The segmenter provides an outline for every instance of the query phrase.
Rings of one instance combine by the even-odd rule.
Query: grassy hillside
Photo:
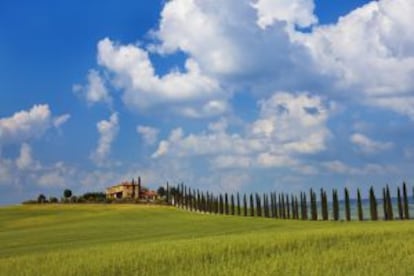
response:
[[[197,214],[166,207],[127,205],[47,205],[43,206],[23,206],[0,208],[0,275],[273,275],[277,274],[312,275],[414,275],[414,221],[370,222],[306,222],[255,218],[231,217]]]

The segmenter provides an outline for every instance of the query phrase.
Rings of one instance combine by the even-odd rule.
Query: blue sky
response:
[[[360,187],[366,192],[369,186],[396,185],[414,178],[411,168],[414,158],[414,80],[414,32],[411,27],[414,5],[411,0],[349,1],[316,1],[310,0],[208,1],[186,0],[157,1],[105,1],[1,1],[0,9],[0,180],[1,204],[16,203],[40,194],[59,196],[65,187],[77,193],[103,190],[106,186],[141,175],[148,186],[155,188],[167,181],[174,183],[183,181],[192,187],[215,191],[260,191],[281,190],[291,192],[323,187]]]

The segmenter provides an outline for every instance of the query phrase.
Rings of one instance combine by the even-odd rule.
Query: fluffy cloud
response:
[[[90,70],[87,77],[88,83],[84,86],[77,84],[73,86],[73,91],[86,99],[89,104],[95,104],[93,103],[103,102],[111,105],[112,99],[106,86],[104,79],[100,75],[98,71],[94,70]]]
[[[117,113],[113,113],[108,120],[103,120],[97,123],[97,129],[100,136],[98,141],[98,145],[96,149],[91,156],[92,160],[99,165],[100,164],[104,164],[107,160],[107,158],[111,150],[111,146],[119,132],[119,126],[118,115]]]
[[[199,64],[202,71],[218,79],[227,87],[239,88],[245,86],[261,87],[270,83],[279,85],[271,89],[284,89],[295,86],[295,88],[310,80],[305,77],[311,74],[309,67],[311,62],[304,49],[301,45],[291,43],[290,39],[285,27],[287,21],[292,24],[299,23],[305,25],[313,21],[311,13],[312,8],[309,1],[295,1],[271,4],[271,9],[267,9],[269,5],[268,1],[259,1],[255,4],[248,0],[210,1],[184,0],[176,0],[167,2],[162,10],[159,28],[152,33],[159,42],[152,45],[151,50],[164,54],[181,51],[187,54]],[[289,72],[295,75],[301,74],[302,78],[291,78]],[[259,24],[266,25],[273,24],[270,28],[262,29]],[[300,9],[304,12],[300,14],[295,12]],[[299,7],[303,2],[307,7]]]
[[[313,24],[317,23],[317,19],[313,12],[315,7],[313,0],[280,0],[276,1],[270,0],[257,0],[252,6],[257,9],[258,16],[257,23],[260,27],[265,28],[272,25],[278,21],[283,21],[290,25],[296,25],[300,27],[308,27]]]
[[[40,137],[49,129],[54,126],[58,127],[67,121],[71,117],[68,115],[63,115],[56,118],[53,117],[48,105],[34,105],[30,110],[26,111],[25,110],[17,112],[10,117],[2,118],[0,120],[0,146],[10,144],[18,144],[22,142],[31,140],[31,139]]]
[[[308,46],[315,60],[318,64],[317,69],[323,74],[333,76],[336,81],[336,90],[358,98],[356,100],[390,109],[414,118],[414,81],[412,77],[414,70],[414,30],[412,26],[412,14],[414,14],[414,2],[409,0],[382,0],[370,2],[339,19],[338,24],[317,26],[310,34],[303,34],[301,42]]]
[[[42,187],[51,189],[60,188],[64,186],[73,185],[72,181],[77,174],[77,170],[66,165],[62,162],[58,162],[50,164],[43,164],[33,156],[32,149],[30,145],[26,143],[23,143],[20,148],[20,153],[15,159],[11,158],[0,158],[0,185],[7,186],[12,189],[19,190],[24,189],[30,191],[35,190]]]
[[[362,134],[358,133],[354,133],[350,138],[351,142],[358,146],[361,151],[367,153],[376,153],[382,151],[391,149],[393,147],[393,143],[389,142],[383,142],[375,141]]]
[[[202,116],[214,115],[224,112],[226,108],[224,93],[218,82],[202,73],[197,62],[190,58],[185,62],[185,72],[174,70],[167,74],[161,77],[157,76],[150,60],[148,52],[134,45],[118,45],[107,38],[102,40],[98,44],[98,56],[99,64],[103,66],[115,75],[114,84],[119,88],[125,91],[123,98],[125,104],[132,108],[144,109],[158,105],[167,103],[172,105],[172,109],[177,112],[183,109],[193,111],[183,115]],[[201,109],[201,113],[196,112]],[[186,104],[190,104],[189,108]]]
[[[16,163],[17,167],[21,170],[29,168],[34,162],[32,156],[32,152],[31,147],[27,144],[25,143],[21,145],[20,154],[16,161]]]
[[[152,145],[156,143],[158,139],[158,136],[159,130],[156,128],[151,127],[147,126],[143,126],[139,125],[141,126],[137,126],[137,133],[141,135],[144,141],[147,145]]]
[[[302,93],[297,95],[279,92],[268,99],[260,102],[260,117],[248,126],[245,135],[227,133],[226,126],[222,121],[212,125],[207,133],[197,134],[191,134],[185,137],[182,129],[176,129],[172,131],[169,138],[160,142],[157,150],[153,155],[153,159],[166,155],[178,157],[201,156],[211,156],[213,167],[220,168],[258,166],[263,167],[280,167],[298,164],[297,156],[305,154],[311,154],[319,152],[325,149],[330,133],[326,126],[326,122],[328,118],[330,107],[323,102],[321,98]]]

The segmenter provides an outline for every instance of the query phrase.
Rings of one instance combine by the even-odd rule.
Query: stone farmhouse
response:
[[[139,176],[138,179],[135,183],[134,179],[130,182],[126,181],[110,187],[106,188],[106,197],[110,199],[134,199],[155,200],[157,197],[157,193],[146,188],[141,185],[141,179]]]

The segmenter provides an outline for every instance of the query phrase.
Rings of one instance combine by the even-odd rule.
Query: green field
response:
[[[131,205],[32,205],[0,208],[0,275],[7,275],[414,275],[414,221],[368,222],[331,222],[293,221],[257,218],[230,217],[192,213],[170,207]]]

